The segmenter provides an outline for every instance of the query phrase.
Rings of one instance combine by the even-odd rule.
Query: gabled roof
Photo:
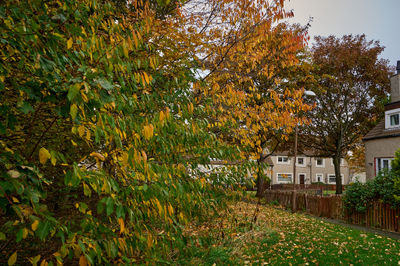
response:
[[[364,136],[363,141],[365,141],[383,138],[400,137],[400,129],[385,129],[385,121],[383,118],[375,127]]]
[[[266,163],[271,167],[274,166],[272,159],[269,157],[268,157],[263,161]]]

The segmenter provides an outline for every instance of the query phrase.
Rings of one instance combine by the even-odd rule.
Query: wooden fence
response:
[[[295,211],[303,211],[309,214],[320,217],[324,217],[332,219],[342,220],[350,223],[360,225],[398,232],[400,231],[400,209],[394,209],[389,205],[379,201],[372,202],[365,213],[354,212],[350,212],[344,208],[342,198],[340,195],[323,196],[313,195],[306,193],[289,191],[267,190],[265,193],[266,202],[276,201],[281,205]]]
[[[333,185],[329,184],[296,184],[296,190],[336,190],[336,186],[334,183]],[[293,190],[293,184],[274,184],[269,187],[273,190]],[[344,191],[346,187],[344,184],[342,187],[343,191]]]

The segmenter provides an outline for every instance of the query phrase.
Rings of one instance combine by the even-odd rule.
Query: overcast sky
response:
[[[314,17],[309,32],[311,39],[317,35],[327,36],[332,35],[341,36],[345,34],[366,34],[368,40],[379,40],[381,44],[386,47],[381,57],[390,60],[391,64],[395,65],[397,60],[400,60],[400,0],[291,0],[286,2],[288,9],[293,9],[295,17],[290,21],[299,23],[303,25],[307,24],[309,17]]]

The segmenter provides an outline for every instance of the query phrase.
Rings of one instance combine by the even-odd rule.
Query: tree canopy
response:
[[[340,159],[346,156],[348,151],[354,148],[362,136],[368,132],[377,119],[377,114],[383,113],[383,104],[387,97],[390,86],[389,78],[391,71],[387,60],[378,59],[384,48],[376,41],[368,41],[365,35],[346,35],[340,38],[334,36],[324,37],[316,37],[312,52],[312,58],[314,66],[315,84],[312,89],[317,95],[315,99],[316,107],[311,113],[312,123],[303,131],[308,138],[309,146],[319,151],[322,156],[332,157],[335,168],[337,194],[341,194],[342,182],[340,176]]]

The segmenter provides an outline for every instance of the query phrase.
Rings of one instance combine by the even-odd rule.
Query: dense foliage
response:
[[[194,117],[205,110],[199,105],[194,110],[190,91],[193,74],[188,66],[191,60],[182,52],[176,61],[165,64],[161,50],[155,50],[150,40],[157,37],[156,26],[163,27],[146,5],[138,6],[124,15],[111,1],[73,1],[60,2],[26,1],[3,1],[0,10],[1,22],[0,107],[0,143],[1,147],[0,168],[1,247],[9,253],[9,263],[46,262],[77,261],[81,264],[109,264],[139,261],[154,261],[171,256],[171,242],[176,250],[184,246],[180,228],[189,220],[211,212],[217,201],[216,186],[211,187],[196,169],[196,164],[209,156],[218,157],[221,152],[212,136],[203,130],[208,122]],[[190,178],[188,168],[192,170],[197,179]],[[174,49],[172,45],[163,49]]]
[[[204,6],[209,8],[210,18],[204,16],[204,12],[189,5],[184,9],[178,1],[102,1],[80,0],[56,1],[3,1],[0,6],[0,235],[0,247],[5,257],[0,259],[0,264],[36,264],[73,263],[86,264],[151,263],[174,261],[191,241],[181,230],[190,221],[206,219],[220,206],[225,191],[236,184],[243,184],[249,154],[241,152],[241,147],[220,142],[212,129],[215,125],[223,131],[230,123],[241,125],[247,115],[253,120],[251,130],[257,131],[261,122],[289,133],[293,124],[291,110],[302,106],[301,89],[295,86],[283,89],[286,99],[280,99],[274,87],[262,94],[253,90],[252,75],[238,81],[233,73],[229,77],[222,71],[243,61],[240,69],[252,74],[259,66],[270,71],[263,76],[264,82],[278,84],[283,76],[273,76],[281,67],[297,65],[296,53],[302,46],[302,37],[283,25],[273,29],[277,21],[285,17],[282,1],[203,1]],[[241,163],[211,171],[201,171],[200,165],[207,165],[211,159],[236,161]],[[217,111],[229,106],[243,107],[263,96],[263,102],[242,113]],[[259,43],[273,52],[269,62],[262,55],[265,51],[257,48]],[[260,142],[248,137],[244,145],[256,144],[256,151],[260,152]],[[208,70],[208,76],[199,76],[200,67]],[[224,21],[227,27],[214,26]],[[281,109],[275,113],[274,103]],[[236,115],[227,120],[229,112]],[[251,93],[244,97],[243,90]]]
[[[352,183],[346,188],[343,199],[346,209],[361,212],[365,212],[372,201],[377,200],[381,200],[389,204],[393,207],[400,207],[400,151],[397,151],[395,159],[392,163],[392,169],[379,172],[376,178],[369,180],[364,184],[359,182]]]

